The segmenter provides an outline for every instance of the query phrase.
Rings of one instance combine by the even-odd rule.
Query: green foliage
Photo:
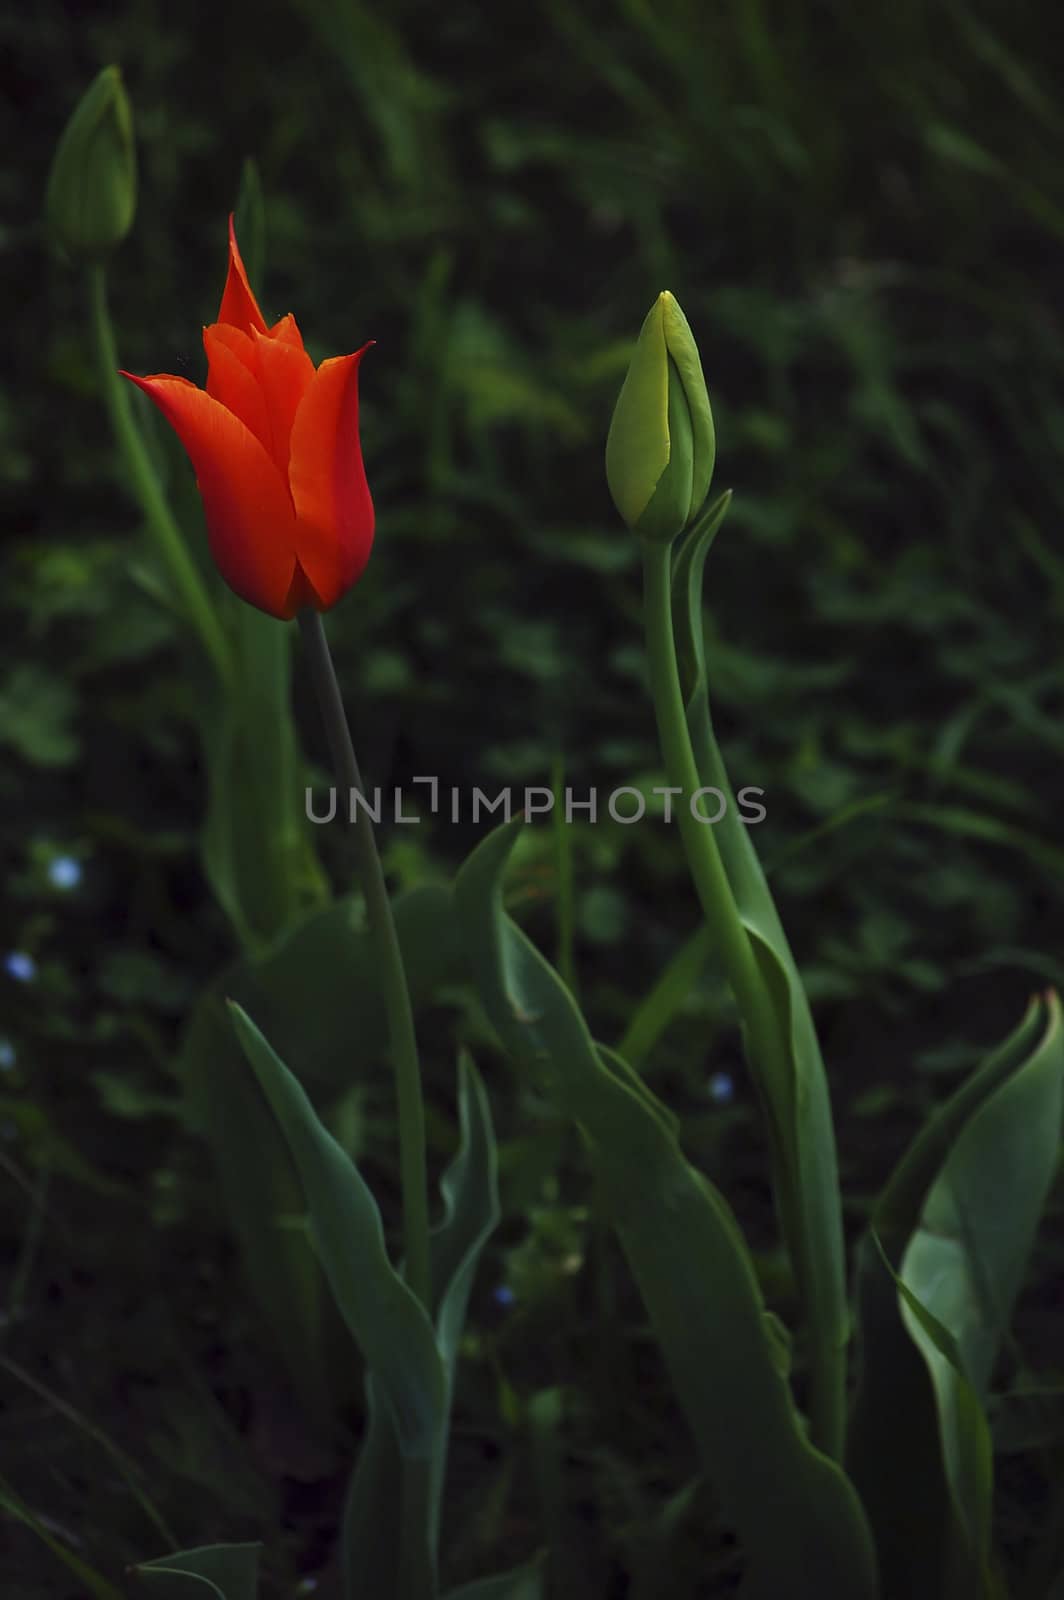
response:
[[[379,531],[368,575],[329,625],[370,782],[551,783],[557,757],[573,790],[662,782],[636,635],[636,553],[608,504],[600,452],[642,308],[671,287],[697,331],[734,502],[715,546],[704,611],[716,727],[735,783],[763,786],[768,815],[755,837],[808,989],[832,1087],[848,1233],[863,1228],[899,1155],[1020,1011],[1032,988],[1064,982],[1060,812],[1061,438],[1059,71],[1043,9],[970,4],[868,8],[549,0],[521,11],[305,0],[264,13],[196,6],[166,19],[130,0],[91,17],[13,8],[0,24],[13,87],[0,112],[8,149],[9,390],[0,410],[6,526],[0,655],[0,830],[6,855],[5,949],[33,957],[32,981],[0,972],[4,1349],[126,1445],[183,1542],[263,1539],[265,1577],[280,1592],[311,1575],[326,1587],[351,1452],[368,1414],[301,1227],[301,1197],[277,1130],[214,1008],[214,1103],[241,1133],[220,1189],[172,1071],[193,1002],[222,973],[370,1180],[395,1240],[394,1115],[382,1068],[383,1017],[356,946],[317,905],[323,879],[299,852],[285,884],[255,878],[253,840],[301,837],[342,893],[351,881],[346,829],[302,827],[300,755],[279,819],[224,811],[226,787],[256,807],[284,765],[288,690],[268,661],[247,724],[227,727],[232,776],[209,762],[199,729],[225,711],[111,447],[78,275],[51,259],[38,218],[57,139],[96,69],[119,60],[135,111],[140,179],[138,222],[108,267],[122,365],[202,377],[198,329],[217,309],[224,220],[240,185],[241,237],[254,274],[255,159],[269,240],[266,308],[295,312],[316,356],[379,340],[362,426]],[[499,1131],[502,1228],[485,1250],[456,1378],[443,1586],[507,1566],[549,1527],[532,1461],[532,1399],[554,1391],[564,1570],[573,1592],[697,1595],[735,1592],[735,1560],[712,1488],[690,1489],[696,1465],[625,1265],[610,1241],[582,1150],[542,1086],[499,1056],[447,937],[429,936],[441,960],[419,1000],[434,1171],[454,1153],[453,1019],[483,1063]],[[596,1036],[614,1040],[675,1111],[687,1156],[735,1205],[767,1306],[796,1323],[793,1287],[777,1253],[756,1108],[739,1066],[733,1008],[699,929],[673,836],[658,816],[630,829],[610,822],[528,830],[509,871],[510,908],[570,979]],[[85,1432],[6,1379],[0,1465],[19,1491],[0,1519],[0,1563],[31,1600],[51,1600],[65,1560],[113,1577],[163,1543]],[[1009,1590],[1032,1597],[1061,1590],[1060,1435],[1051,1399],[1060,1378],[1054,1288],[1061,1270],[1060,1189],[1053,1190],[992,1393],[995,1548]],[[933,1518],[943,1493],[934,1390],[869,1235],[857,1254],[861,1325],[870,1266],[902,1405],[880,1458]],[[385,832],[386,863],[400,887],[446,876],[478,839],[440,815]],[[133,412],[196,571],[210,579],[192,475],[171,441]],[[285,1386],[322,1344],[337,1427],[306,1419]],[[298,664],[291,695],[308,752],[324,751]],[[245,1274],[258,1237],[260,1294],[273,1302],[273,1328],[249,1311]],[[975,1102],[967,1102],[922,1175],[921,1204]],[[909,1232],[876,1228],[896,1272]],[[49,863],[72,856],[79,883],[58,888]],[[334,937],[350,977],[321,957]]]
[[[345,1585],[351,1600],[366,1586],[398,1600],[428,1600],[436,1591],[437,1548],[454,1368],[477,1261],[499,1217],[494,1136],[486,1096],[470,1060],[462,1061],[459,1080],[460,1150],[442,1182],[446,1214],[433,1236],[431,1305],[423,1308],[387,1260],[379,1212],[357,1169],[316,1117],[307,1097],[243,1010],[231,1007],[237,1035],[288,1142],[306,1195],[312,1235],[341,1314],[367,1362],[368,1432],[351,1487],[344,1519]]]
[[[259,1545],[216,1545],[179,1552],[137,1565],[129,1574],[130,1593],[156,1597],[160,1600],[258,1600]]]
[[[662,1108],[625,1064],[597,1052],[571,997],[553,970],[501,910],[499,877],[515,838],[516,822],[495,833],[477,849],[458,875],[456,898],[478,987],[508,1050],[524,1065],[548,1073],[552,1092],[586,1137],[605,1199],[704,1462],[740,1535],[746,1561],[743,1593],[754,1599],[781,1593],[815,1596],[833,1581],[854,1596],[874,1597],[878,1591],[871,1540],[859,1502],[841,1470],[810,1446],[795,1412],[751,1262],[734,1219],[719,1192],[682,1155]]]
[[[887,1590],[921,1595],[997,1593],[990,1569],[992,1466],[987,1406],[989,1379],[1012,1309],[1058,1157],[1064,1077],[1059,1001],[1033,1002],[1021,1026],[941,1109],[906,1153],[877,1203],[858,1253],[857,1297],[862,1371],[852,1418],[847,1459],[875,1525]],[[905,1460],[910,1468],[904,1476],[883,1473],[884,1460]]]

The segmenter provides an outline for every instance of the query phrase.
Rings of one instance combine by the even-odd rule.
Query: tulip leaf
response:
[[[673,618],[677,657],[694,757],[702,784],[720,790],[727,803],[713,830],[738,911],[751,938],[787,1047],[785,1080],[757,1085],[767,1108],[780,1220],[798,1279],[811,1347],[823,1355],[834,1350],[838,1371],[849,1332],[840,1195],[835,1144],[827,1079],[805,990],[746,823],[741,818],[714,731],[709,698],[702,616],[702,589],[704,561],[731,502],[728,490],[707,509],[682,544],[673,566]]]
[[[429,1238],[432,1297],[438,1343],[448,1380],[448,1410],[453,1393],[455,1367],[476,1268],[486,1243],[501,1217],[498,1187],[498,1157],[487,1094],[470,1056],[463,1055],[459,1063],[458,1099],[460,1142],[458,1151],[440,1181],[445,1207],[444,1218]],[[442,1497],[446,1447],[446,1438],[434,1470],[431,1513],[433,1544],[437,1538]]]
[[[1057,1164],[1064,1110],[1064,1041],[1059,1000],[1050,994],[1045,1011],[1045,1032],[1030,1057],[970,1115],[924,1206],[920,1227],[909,1243],[901,1271],[905,1283],[951,1331],[956,1340],[962,1367],[982,1401],[986,1401],[992,1368],[1010,1319]]]
[[[414,1530],[404,1529],[402,1514],[402,1486],[404,1465],[393,1416],[384,1398],[380,1382],[372,1372],[366,1372],[366,1425],[348,1492],[343,1516],[341,1544],[345,1600],[359,1600],[363,1594],[390,1600],[398,1594],[400,1549],[403,1538],[412,1536]],[[425,1570],[431,1570],[432,1554],[429,1521],[426,1517],[416,1533],[422,1544],[421,1557]]]
[[[870,1535],[857,1497],[843,1472],[809,1443],[784,1377],[754,1270],[736,1222],[719,1192],[684,1157],[666,1121],[595,1046],[575,1002],[545,958],[502,911],[500,878],[521,823],[515,821],[491,834],[466,861],[456,880],[455,897],[478,991],[504,1046],[517,1063],[544,1073],[555,1099],[585,1136],[607,1208],[645,1304],[678,1396],[707,1469],[740,1538],[746,1560],[745,1600],[844,1593],[855,1600],[876,1595],[876,1580]]]
[[[212,888],[247,950],[260,950],[291,924],[307,897],[324,898],[325,887],[301,804],[298,752],[290,710],[290,632],[246,603],[232,600],[233,682],[225,696],[206,699],[201,712],[210,788],[203,838],[204,867]]]
[[[4,1479],[0,1476],[0,1510],[29,1528],[41,1542],[79,1582],[91,1600],[123,1600],[119,1590],[72,1551],[44,1525]]]
[[[989,1425],[977,1394],[966,1376],[957,1343],[949,1330],[901,1278],[896,1278],[902,1319],[929,1368],[939,1413],[942,1452],[954,1505],[964,1536],[964,1546],[947,1543],[945,1568],[940,1580],[943,1595],[992,1600],[1000,1593],[990,1567],[990,1540],[993,1488],[993,1450]]]
[[[254,1016],[283,1059],[294,1061],[305,1080],[346,1087],[351,1082],[351,1041],[358,1040],[359,1060],[367,1066],[388,1053],[388,1023],[374,953],[366,930],[356,924],[354,903],[346,898],[303,919],[262,956],[242,963],[226,977],[226,992]],[[426,883],[396,896],[393,911],[412,1003],[416,1009],[434,997],[443,986],[458,982],[466,975],[462,954],[454,933],[454,909],[450,888],[444,885]]]
[[[620,1052],[599,1043],[597,1049],[600,1063],[642,1102],[645,1108],[658,1122],[666,1134],[671,1137],[678,1137],[680,1126],[679,1119],[650,1090],[640,1075]]]
[[[470,1057],[464,1054],[459,1061],[458,1106],[460,1134],[459,1150],[439,1181],[444,1200],[444,1217],[430,1236],[431,1301],[447,1387],[446,1407],[449,1412],[456,1360],[476,1266],[485,1243],[500,1219],[495,1138],[485,1089]],[[354,1600],[362,1593],[389,1596],[397,1592],[400,1541],[414,1537],[413,1527],[399,1522],[400,1488],[404,1469],[392,1420],[383,1403],[379,1381],[371,1372],[367,1378],[367,1429],[345,1507],[343,1530],[344,1571],[348,1597]],[[440,1431],[440,1445],[431,1463],[425,1516],[418,1529],[425,1571],[434,1567],[446,1459],[447,1421]]]
[[[323,1341],[328,1342],[334,1319],[317,1258],[304,1231],[285,1224],[304,1210],[303,1191],[285,1139],[250,1075],[221,1000],[222,993],[238,1001],[318,1096],[363,1075],[387,1049],[387,1020],[367,936],[355,923],[353,902],[346,899],[311,914],[284,935],[264,956],[241,960],[200,1001],[183,1042],[178,1067],[194,1124],[212,1147],[220,1187],[250,1285],[306,1404],[323,1419],[331,1413]],[[426,884],[395,898],[396,927],[415,1008],[465,971],[453,932],[454,913],[450,889]],[[228,1135],[234,1126],[244,1130],[238,1141]]]
[[[401,1451],[409,1458],[430,1459],[438,1451],[446,1404],[446,1376],[433,1331],[424,1309],[388,1259],[380,1215],[375,1200],[351,1159],[321,1123],[301,1085],[239,1005],[230,1002],[230,1010],[241,1046],[287,1139],[305,1193],[312,1235],[341,1315],[378,1380],[393,1417]]]
[[[444,1600],[542,1600],[544,1557],[537,1557],[533,1562],[508,1572],[472,1581],[449,1592]]]
[[[139,1564],[129,1570],[128,1578],[132,1593],[150,1595],[156,1600],[256,1600],[258,1589],[258,1569],[261,1546],[258,1542],[234,1545],[215,1545],[186,1550]]]
[[[458,1099],[460,1142],[457,1153],[439,1181],[445,1208],[444,1218],[432,1232],[430,1243],[432,1300],[440,1349],[451,1381],[465,1319],[475,1269],[484,1245],[501,1217],[498,1187],[498,1160],[490,1109],[483,1084],[469,1054],[460,1058]]]
[[[324,1422],[332,1410],[323,1342],[326,1291],[320,1264],[305,1229],[290,1226],[291,1219],[306,1212],[303,1190],[285,1137],[246,1066],[223,1001],[210,990],[198,1003],[182,1044],[178,1067],[192,1122],[211,1149],[218,1185],[247,1280],[278,1350],[309,1413]]]
[[[992,1091],[964,1125],[926,1199],[919,1224],[902,1258],[903,1319],[929,1370],[934,1390],[947,1480],[966,1543],[971,1568],[984,1587],[980,1592],[969,1584],[966,1593],[997,1593],[989,1568],[992,1456],[990,1433],[984,1410],[991,1373],[1028,1263],[1035,1233],[1056,1170],[1064,1111],[1064,1042],[1059,1001],[1051,994],[1046,1005],[1042,1038],[1020,1068]],[[932,1334],[925,1319],[913,1315],[915,1301],[950,1335],[948,1351]]]
[[[883,1192],[857,1254],[857,1294],[860,1371],[846,1456],[875,1529],[886,1590],[928,1600],[996,1593],[987,1555],[989,1498],[987,1426],[983,1412],[989,1368],[1008,1319],[1056,1156],[1064,1066],[1058,1001],[1034,1001],[1018,1028],[933,1117],[909,1149]],[[883,1461],[905,1461],[905,1473],[883,1472]]]

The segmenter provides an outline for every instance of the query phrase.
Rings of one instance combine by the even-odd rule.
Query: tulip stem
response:
[[[371,820],[365,805],[356,805],[354,827],[360,879],[366,903],[367,921],[383,987],[397,1091],[404,1243],[407,1283],[423,1305],[429,1306],[429,1242],[424,1114],[416,1035],[402,955]],[[297,615],[334,766],[346,800],[353,791],[364,797],[365,791],[321,618],[317,612],[306,608]]]
[[[766,1115],[779,1188],[778,1203],[782,1226],[803,1298],[809,1293],[811,1243],[784,1135],[790,1068],[777,1012],[734,897],[712,825],[694,816],[691,799],[702,786],[691,742],[676,656],[672,613],[670,545],[643,541],[644,601],[648,669],[661,747],[669,784],[679,792],[676,815],[690,871],[711,939],[719,953],[744,1026],[746,1046]],[[835,1459],[841,1458],[845,1412],[845,1353],[822,1326],[820,1306],[805,1304],[809,1343],[809,1416],[812,1441]]]
[[[119,374],[117,351],[107,301],[105,268],[97,264],[89,268],[90,317],[101,386],[116,440],[127,471],[129,485],[140,506],[169,579],[189,620],[193,623],[223,686],[232,680],[231,653],[207,589],[187,549],[182,532],[171,513],[132,411],[127,386]]]

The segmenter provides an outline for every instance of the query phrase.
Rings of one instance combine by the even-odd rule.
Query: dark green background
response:
[[[200,327],[215,315],[224,270],[225,224],[247,155],[258,162],[268,203],[266,314],[294,311],[316,358],[377,341],[363,368],[363,443],[379,524],[368,574],[329,624],[370,781],[542,785],[559,756],[574,787],[662,782],[642,672],[637,554],[607,498],[601,452],[632,339],[659,289],[676,293],[699,341],[718,428],[717,486],[736,494],[706,573],[711,685],[734,781],[764,787],[769,817],[756,834],[822,1026],[852,1223],[920,1116],[1064,969],[1062,396],[1061,241],[1064,236],[1060,33],[1048,3],[617,3],[182,5],[121,6],[42,6],[0,22],[10,92],[2,113],[7,384],[0,415],[6,545],[0,589],[0,826],[6,881],[1,942],[36,959],[33,983],[0,975],[0,1021],[16,1060],[4,1075],[1,1258],[18,1289],[0,1349],[126,1444],[184,1542],[260,1534],[272,1544],[274,1581],[326,1562],[345,1447],[292,1421],[273,1356],[240,1299],[203,1152],[175,1124],[168,1062],[195,995],[234,952],[196,856],[204,789],[176,627],[145,588],[148,548],[120,482],[94,380],[81,277],[48,253],[40,205],[55,138],[97,67],[119,61],[136,111],[141,188],[137,222],[108,277],[123,364],[202,378]],[[569,1385],[558,1439],[566,1547],[590,1594],[623,1595],[655,1507],[694,1470],[655,1358],[625,1358],[625,1388],[587,1379],[597,1311],[592,1274],[565,1270],[589,1245],[579,1152],[561,1162],[549,1117],[529,1133],[517,1085],[498,1065],[492,1094],[513,1148],[506,1228],[475,1310],[493,1361],[477,1367],[457,1458],[454,1576],[530,1551],[543,1536],[530,1397]],[[581,993],[600,1035],[611,1038],[697,919],[675,832],[654,821],[574,830]],[[768,1240],[763,1158],[722,987],[704,982],[655,1054],[658,1078],[758,1244]],[[0,1469],[109,1571],[159,1548],[121,1499],[93,1442],[24,1384],[3,1380]],[[1057,1359],[1048,1312],[1064,1272],[1058,1203],[1017,1328],[1023,1354],[1044,1374]],[[390,869],[405,883],[453,867],[477,835],[441,823],[384,835]],[[555,872],[548,828],[540,823],[514,903],[549,947]],[[1046,1489],[1042,1466],[1004,1466],[1001,1536],[1018,1550]],[[704,1506],[681,1564],[693,1593],[727,1593],[727,1558]],[[29,1597],[73,1594],[30,1538],[0,1525],[0,1549]],[[185,1430],[228,1429],[229,1468],[205,1488],[173,1442]],[[367,1168],[389,1192],[390,1097],[383,1073],[368,1091]],[[188,465],[159,433],[177,503],[200,538]],[[431,1083],[447,1148],[451,1055],[442,1036]],[[306,682],[296,674],[296,708],[310,754],[324,758]],[[47,877],[55,855],[76,855],[85,876],[64,894]],[[338,885],[351,863],[337,832],[317,838]],[[735,1102],[716,1108],[706,1083],[734,1072]],[[509,1315],[490,1296],[503,1276],[522,1293]],[[237,1493],[239,1458],[268,1485]]]

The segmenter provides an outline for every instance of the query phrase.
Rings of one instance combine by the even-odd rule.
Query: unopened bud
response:
[[[644,539],[669,544],[700,511],[708,495],[715,459],[714,425],[698,350],[683,311],[670,292],[661,293],[645,320],[612,419],[606,446],[606,475],[612,498],[627,526]]]
[[[108,66],[99,73],[75,109],[59,142],[50,173],[46,196],[46,220],[57,243],[74,261],[98,261],[123,240],[133,221],[136,199],[136,162],[131,108],[117,66]]]

